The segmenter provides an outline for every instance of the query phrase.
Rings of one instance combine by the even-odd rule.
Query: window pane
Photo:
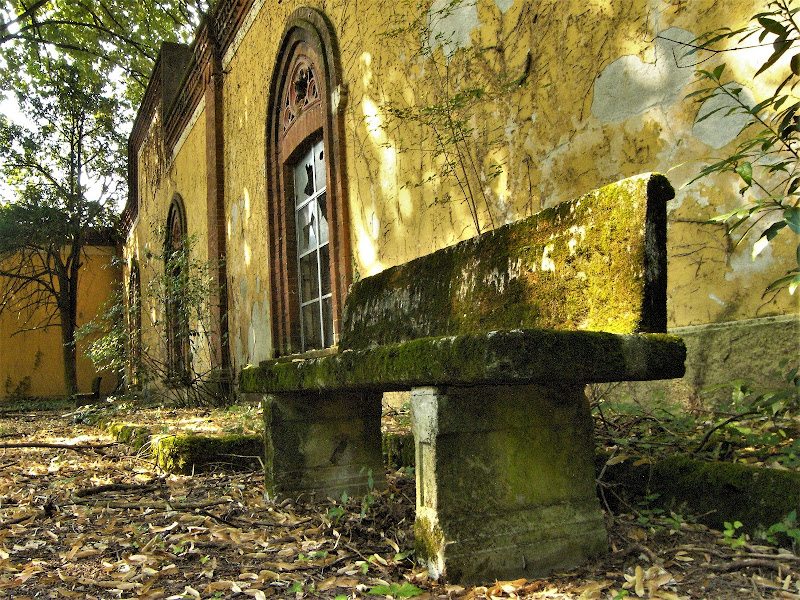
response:
[[[313,153],[313,157],[315,177],[315,189],[318,191],[326,188],[326,182],[324,148],[324,143],[322,139],[319,142],[315,144],[312,151]]]
[[[319,220],[319,244],[321,245],[327,243],[329,238],[328,227],[327,206],[326,195],[324,191],[317,199]]]
[[[326,245],[319,249],[320,255],[320,264],[321,286],[321,295],[323,295],[331,293],[330,263],[329,256],[329,246]]]
[[[294,168],[294,182],[296,205],[299,205],[314,193],[313,172],[314,168],[313,163],[313,157],[310,152],[304,156]]]
[[[319,297],[319,287],[317,257],[317,252],[313,252],[300,259],[300,299],[301,303],[307,302]]]
[[[305,350],[322,348],[321,339],[321,334],[320,307],[319,302],[315,302],[302,308],[303,346]]]
[[[301,255],[317,247],[317,225],[315,211],[315,203],[312,202],[297,210],[298,246],[298,253]]]
[[[333,324],[332,301],[331,297],[328,297],[323,300],[323,318],[325,343],[325,347],[332,347],[334,342],[333,337]]]

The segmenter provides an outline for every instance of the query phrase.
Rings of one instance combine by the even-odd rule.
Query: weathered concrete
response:
[[[462,583],[544,575],[553,570],[573,567],[606,548],[603,519],[594,490],[592,425],[584,389],[586,382],[653,379],[682,376],[685,348],[679,338],[661,333],[666,327],[666,206],[673,189],[662,175],[645,175],[622,181],[526,219],[359,281],[349,292],[339,349],[271,360],[241,371],[240,390],[266,393],[266,491],[271,495],[359,493],[364,487],[364,473],[380,465],[379,413],[383,391],[411,389],[418,481],[416,547],[433,575]]]
[[[385,476],[382,458],[380,431],[381,402],[380,395],[372,392],[340,392],[333,394],[273,394],[266,397],[264,410],[265,432],[265,494],[269,497],[297,497],[304,494],[321,499],[328,497],[338,498],[345,492],[352,497],[368,491],[368,480],[372,479],[375,489],[385,488]]]
[[[606,534],[594,483],[592,425],[589,408],[581,385],[491,386],[436,388],[415,388],[411,393],[413,428],[416,446],[417,508],[415,539],[417,555],[426,560],[430,572],[435,578],[445,573],[449,579],[470,583],[488,580],[545,576],[554,569],[569,569],[606,550]]]
[[[616,333],[659,332],[666,331],[666,205],[674,196],[674,190],[663,175],[645,174],[614,183],[492,231],[358,281],[351,288],[345,307],[340,349],[357,349],[420,338],[522,328],[604,331]]]
[[[780,362],[794,357],[795,366],[800,355],[800,315],[785,315],[672,329],[671,333],[679,335],[685,344],[687,354],[685,375],[680,379],[621,383],[611,394],[612,398],[619,399],[628,396],[646,404],[654,399],[666,398],[671,402],[694,406],[712,406],[722,402],[730,401],[732,389],[728,388],[709,389],[737,380],[748,379],[756,388],[765,389],[782,385]]]

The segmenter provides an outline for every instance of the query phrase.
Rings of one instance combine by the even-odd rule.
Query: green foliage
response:
[[[9,0],[0,7],[0,45],[3,56],[0,81],[4,89],[13,89],[15,79],[44,55],[68,57],[73,61],[91,63],[99,78],[108,78],[113,72],[118,80],[121,75],[126,85],[126,91],[133,106],[138,105],[162,41],[187,41],[210,3],[203,0],[182,0],[166,3],[155,0],[125,0],[66,2],[49,0],[32,2]]]
[[[774,524],[767,529],[763,536],[766,541],[774,545],[781,545],[782,540],[781,535],[791,540],[792,549],[796,552],[800,543],[800,525],[797,520],[797,511],[793,510],[786,516],[782,522]]]
[[[26,399],[29,395],[31,388],[31,377],[28,375],[23,377],[20,381],[15,384],[11,377],[7,376],[4,386],[5,392],[5,399],[8,401],[17,402]]]
[[[781,360],[774,377],[778,384],[767,389],[756,386],[752,380],[738,380],[709,388],[706,393],[724,389],[730,389],[730,399],[707,409],[690,411],[657,399],[642,403],[634,399],[609,401],[605,397],[608,389],[596,387],[590,397],[597,422],[596,433],[601,444],[615,453],[611,463],[667,454],[690,456],[703,459],[777,465],[783,468],[797,468],[800,464],[800,429],[797,418],[800,413],[800,376],[796,357]]]
[[[633,512],[636,516],[636,521],[641,525],[653,533],[666,532],[673,534],[679,532],[683,523],[696,523],[696,518],[692,515],[685,515],[672,511],[668,511],[655,505],[661,496],[659,493],[651,493],[638,501],[636,507],[633,508]]]
[[[27,77],[16,90],[16,100],[28,121],[24,125],[0,116],[0,175],[6,184],[0,188],[0,310],[13,310],[23,316],[22,330],[61,327],[63,345],[65,392],[68,397],[76,391],[75,336],[79,274],[85,247],[93,243],[114,244],[115,204],[122,197],[123,179],[119,172],[121,135],[113,128],[117,102],[106,97],[107,83],[88,73],[92,70],[65,60],[44,57],[27,71]]]
[[[227,406],[233,399],[229,381],[215,369],[220,362],[212,339],[221,326],[211,311],[210,301],[216,294],[209,263],[196,257],[197,236],[187,236],[178,249],[146,249],[139,265],[144,282],[140,297],[118,294],[105,306],[105,310],[82,330],[83,334],[100,333],[90,345],[88,353],[98,368],[123,368],[132,375],[145,394],[162,404],[181,406]],[[187,349],[177,366],[170,353],[170,346]],[[142,338],[131,324],[141,323],[143,316],[148,321],[145,330],[150,333]],[[166,239],[163,230],[155,227],[152,239]],[[250,422],[257,417],[252,409],[248,409]]]
[[[748,537],[746,534],[742,534],[736,535],[736,531],[744,525],[740,521],[728,522],[724,522],[723,541],[730,546],[734,550],[742,547],[746,545]]]
[[[760,231],[753,250],[754,257],[783,230],[800,236],[800,109],[800,97],[796,95],[795,88],[800,80],[800,51],[791,56],[788,71],[765,99],[752,106],[742,93],[742,86],[728,80],[725,62],[709,70],[701,69],[697,71],[702,87],[688,96],[701,103],[714,99],[719,107],[701,116],[697,123],[723,110],[725,115],[740,115],[746,117],[746,122],[740,133],[746,136],[733,153],[702,169],[695,180],[712,174],[733,173],[741,182],[740,194],[744,197],[744,205],[711,220],[726,223],[729,234],[741,233],[740,241],[753,231]],[[800,39],[800,30],[795,17],[800,8],[794,5],[794,0],[772,0],[765,10],[754,15],[747,26],[734,30],[726,27],[701,35],[689,54],[710,52],[716,54],[723,51],[721,43],[734,39],[738,48],[744,48],[756,41],[760,44],[771,44],[772,50],[755,75],[779,68],[781,58],[790,54],[793,47],[797,50]],[[800,286],[800,242],[797,246],[797,266],[791,268],[786,275],[771,283],[767,292],[786,288],[791,294]]]
[[[117,374],[120,381],[125,377],[129,359],[129,330],[127,326],[127,313],[122,290],[116,289],[101,307],[97,318],[90,321],[77,329],[76,336],[77,341],[91,340],[86,349],[86,356],[91,360],[96,371],[110,371]]]
[[[367,487],[368,491],[362,498],[361,505],[360,518],[364,519],[371,506],[373,505],[376,499],[374,494],[375,490],[373,474],[372,470],[370,469],[366,471],[367,477]],[[362,468],[361,473],[363,476],[364,472],[364,468]]]

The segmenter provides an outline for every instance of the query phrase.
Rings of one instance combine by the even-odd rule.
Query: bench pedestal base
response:
[[[270,498],[281,497],[296,498],[305,494],[320,499],[328,497],[339,499],[344,492],[351,496],[363,495],[369,491],[369,481],[378,490],[385,488],[385,474],[382,457],[380,424],[381,412],[381,394],[373,392],[328,392],[324,394],[273,394],[265,397],[264,417],[265,425],[265,495]]]
[[[417,503],[415,542],[418,556],[426,560],[431,576],[464,583],[543,576],[554,570],[570,569],[606,550],[606,529],[596,494],[593,464],[592,420],[582,385],[550,386],[523,385],[434,388],[415,388],[411,396],[413,426],[416,448]]]

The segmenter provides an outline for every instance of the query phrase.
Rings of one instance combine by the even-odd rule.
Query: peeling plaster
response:
[[[773,245],[776,241],[765,246],[757,243],[761,235],[774,223],[781,217],[773,213],[762,218],[750,231],[748,235],[747,244],[740,243],[737,250],[729,259],[730,270],[725,273],[725,280],[730,281],[743,276],[747,277],[768,271],[775,261],[773,254]]]
[[[741,277],[745,277],[767,271],[773,263],[772,246],[770,245],[763,249],[758,256],[752,258],[751,247],[749,244],[747,247],[732,255],[729,260],[730,270],[725,273],[725,277],[726,281],[732,281],[737,278]]]
[[[734,140],[751,119],[751,116],[740,112],[729,113],[731,109],[741,106],[729,95],[719,93],[702,103],[692,128],[692,134],[706,144],[717,149],[721,148]],[[751,91],[746,87],[736,82],[732,82],[724,86],[730,90],[741,89],[738,97],[749,107],[755,106],[755,100]],[[701,121],[700,119],[711,113],[714,113]]]
[[[651,63],[645,63],[638,56],[630,55],[622,56],[607,66],[595,80],[591,112],[602,123],[621,122],[654,106],[661,106],[666,109],[682,97],[682,91],[691,80],[694,70],[680,64],[689,60],[679,58],[684,54],[683,46],[679,42],[689,42],[696,37],[690,32],[676,27],[672,27],[661,33],[654,43],[655,60]]]
[[[441,45],[445,57],[451,57],[459,48],[471,46],[471,31],[480,25],[477,7],[477,0],[466,2],[453,6],[452,0],[435,0],[429,10],[427,16],[429,31],[429,37],[427,42],[432,52]],[[496,0],[498,6],[509,2],[513,5],[513,0]]]
[[[263,307],[256,301],[252,306],[247,338],[248,346],[247,351],[248,359],[246,362],[256,364],[260,361],[269,358],[270,342],[269,336],[270,326],[270,321],[268,305],[266,302]]]
[[[495,0],[495,5],[497,6],[501,13],[505,13],[514,4],[514,0]]]
[[[716,302],[721,306],[725,306],[725,302],[712,293],[708,295],[710,299]]]

